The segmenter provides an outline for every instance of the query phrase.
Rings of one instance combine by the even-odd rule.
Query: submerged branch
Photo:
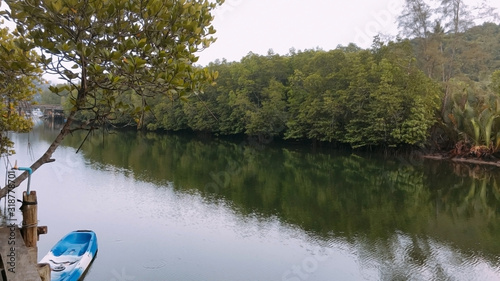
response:
[[[423,157],[427,159],[436,160],[446,160],[459,163],[470,164],[479,165],[500,167],[500,162],[498,161],[492,161],[484,160],[476,158],[453,157],[448,157],[443,155],[424,155]]]

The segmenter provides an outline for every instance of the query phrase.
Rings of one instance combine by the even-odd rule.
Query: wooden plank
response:
[[[44,264],[39,264],[37,265],[38,267],[39,276],[41,277],[42,281],[50,281],[51,279],[51,269],[49,264],[47,263],[42,263]]]
[[[25,245],[20,232],[17,226],[6,226],[0,228],[0,253],[6,275],[8,281],[41,281],[37,268],[37,264],[32,262],[37,257],[32,257],[29,252],[34,251],[28,249]],[[0,274],[0,280],[2,278]]]

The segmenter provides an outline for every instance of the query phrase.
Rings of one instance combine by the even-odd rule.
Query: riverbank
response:
[[[423,155],[422,158],[440,161],[446,160],[458,163],[469,164],[477,165],[490,166],[500,167],[500,160],[494,159],[496,160],[486,160],[478,158],[474,158],[454,157],[448,157],[444,155],[436,154],[434,154],[430,155]]]

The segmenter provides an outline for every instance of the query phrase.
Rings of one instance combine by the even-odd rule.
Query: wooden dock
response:
[[[19,229],[16,222],[7,221],[7,225],[0,227],[0,281],[50,281],[51,270],[49,264],[37,264],[38,252],[37,243],[39,235],[47,233],[47,227],[43,226],[37,226],[37,201],[36,190],[29,193],[25,191],[23,194],[23,198],[21,210],[23,215],[22,224],[23,228]]]
[[[26,247],[18,227],[16,226],[10,227],[6,226],[0,228],[0,254],[1,258],[0,271],[0,281],[42,281],[38,269],[37,263],[32,261],[38,258],[33,255],[37,252],[32,250],[33,248]]]

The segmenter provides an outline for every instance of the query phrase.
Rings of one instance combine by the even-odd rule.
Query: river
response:
[[[64,234],[77,229],[92,229],[98,234],[99,252],[84,280],[102,281],[162,280],[179,281],[258,281],[397,280],[500,280],[500,174],[497,168],[478,168],[411,157],[395,157],[388,159],[372,154],[352,153],[293,146],[272,142],[258,146],[250,140],[233,141],[216,139],[205,140],[185,135],[122,131],[104,135],[99,131],[89,137],[76,154],[86,134],[76,134],[67,138],[54,154],[55,162],[44,165],[32,175],[31,190],[37,190],[39,225],[48,225],[49,233],[39,237],[39,258],[43,257]],[[17,153],[9,161],[17,160],[19,166],[28,166],[46,150],[59,130],[46,123],[39,122],[32,133],[12,135]],[[25,181],[15,192],[19,199],[26,186]]]

